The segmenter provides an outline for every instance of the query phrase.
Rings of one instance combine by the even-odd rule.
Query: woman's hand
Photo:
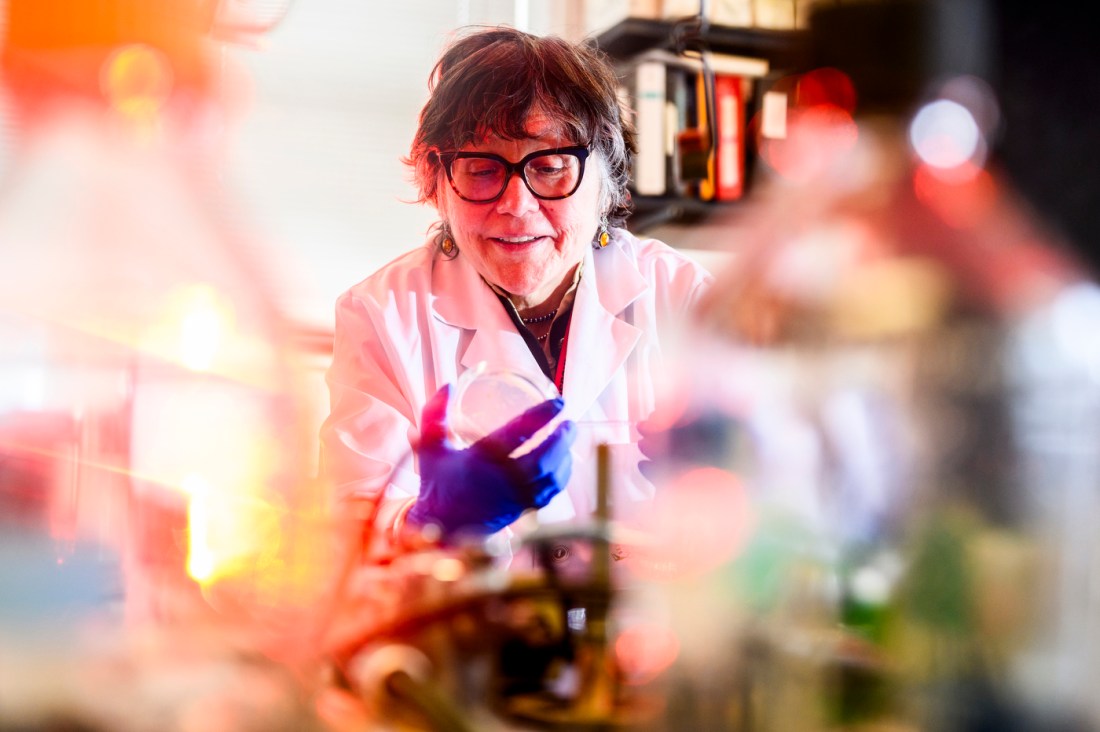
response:
[[[576,436],[576,428],[572,421],[563,420],[547,438],[527,453],[515,458],[509,456],[556,416],[564,406],[561,399],[549,400],[532,408],[467,448],[458,450],[450,441],[446,424],[446,414],[450,385],[444,387],[424,406],[420,444],[417,449],[421,479],[420,494],[405,520],[415,525],[436,524],[442,529],[445,539],[460,533],[483,535],[495,532],[512,523],[527,509],[544,507],[565,486],[571,473],[572,461],[570,447]]]

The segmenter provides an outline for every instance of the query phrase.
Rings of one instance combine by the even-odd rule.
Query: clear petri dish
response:
[[[550,385],[542,386],[527,377],[511,371],[490,369],[483,363],[477,367],[463,373],[457,381],[448,406],[448,422],[452,439],[458,446],[465,447],[498,429],[530,408],[557,396],[556,390]]]

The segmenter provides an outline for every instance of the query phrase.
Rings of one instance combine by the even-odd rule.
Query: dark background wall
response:
[[[999,95],[1004,121],[994,154],[1019,190],[1052,226],[1069,239],[1096,275],[1100,273],[1100,37],[1100,26],[1091,3],[1052,0],[1042,1],[1002,0],[994,4],[994,47],[997,60],[992,81]]]

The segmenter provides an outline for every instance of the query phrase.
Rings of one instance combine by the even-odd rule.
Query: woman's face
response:
[[[444,179],[440,185],[440,212],[449,224],[461,256],[466,257],[482,277],[511,294],[519,309],[534,307],[546,301],[564,281],[569,280],[595,235],[600,215],[601,161],[589,158],[579,187],[571,197],[557,200],[543,200],[534,196],[518,175],[512,175],[501,198],[487,203],[474,203],[461,199]],[[537,113],[529,117],[526,127],[529,137],[521,140],[505,140],[492,136],[478,143],[465,146],[461,151],[493,153],[515,163],[533,151],[575,145],[582,141],[567,139],[549,119]]]

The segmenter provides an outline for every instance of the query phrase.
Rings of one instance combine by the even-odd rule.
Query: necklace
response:
[[[526,325],[536,324],[549,321],[557,314],[557,307],[555,309],[546,314],[530,318],[521,318],[521,321]]]
[[[536,341],[541,343],[547,339],[549,335],[549,332],[537,337],[536,336]]]

